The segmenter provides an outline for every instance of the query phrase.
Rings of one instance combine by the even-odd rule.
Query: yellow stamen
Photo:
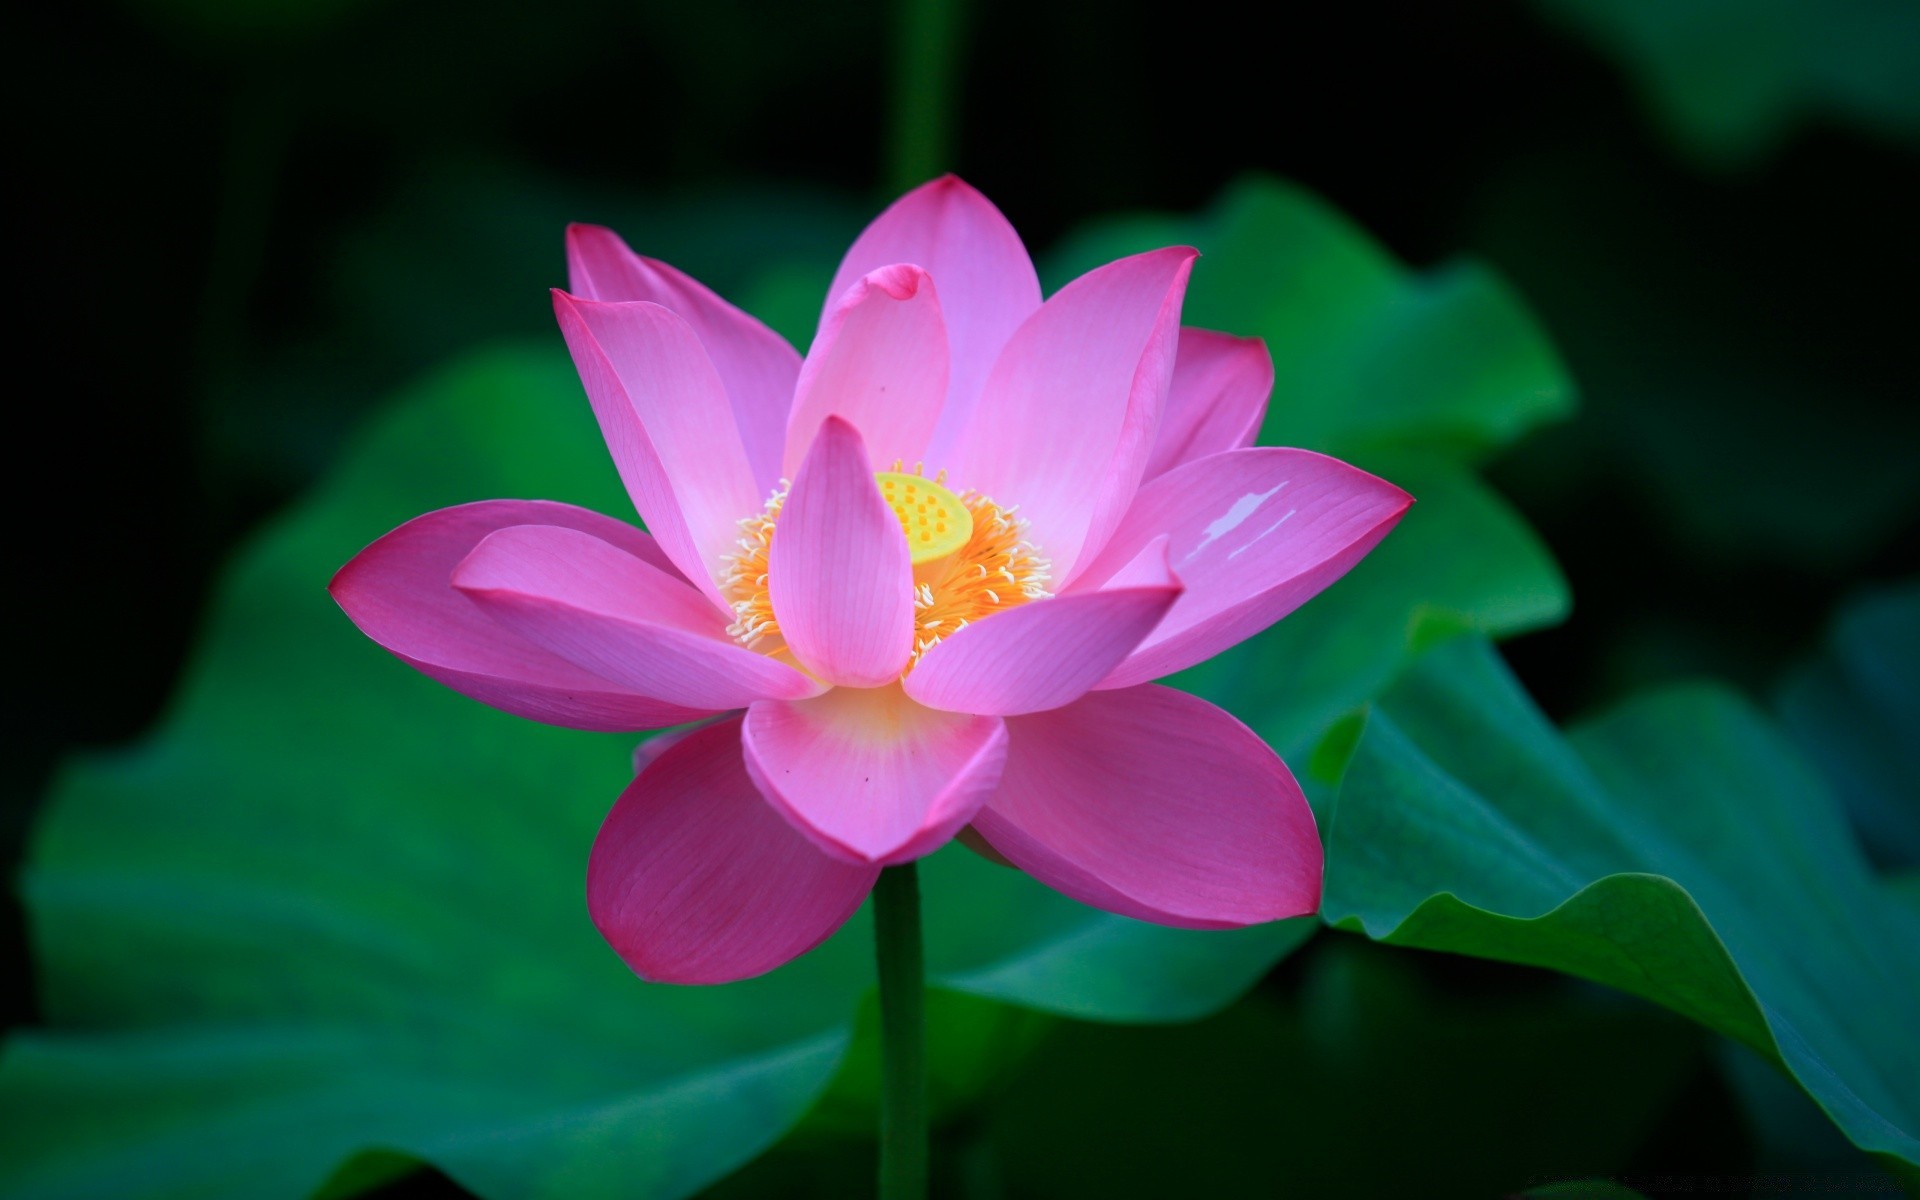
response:
[[[741,519],[738,523],[743,535],[738,539],[739,551],[722,557],[727,569],[721,581],[722,593],[734,611],[736,620],[728,627],[728,633],[746,647],[774,654],[785,648],[773,610],[767,585],[770,547],[776,521],[787,497],[789,484],[783,479],[778,487],[771,493],[761,513]]]
[[[994,613],[1046,597],[1051,564],[1025,536],[1028,524],[1011,509],[971,491],[953,492],[944,486],[945,472],[928,481],[917,471],[905,474],[896,462],[894,471],[876,473],[876,482],[908,537],[915,584],[915,641],[907,670],[944,637]],[[736,615],[728,632],[745,646],[772,655],[785,650],[767,586],[770,545],[788,491],[784,480],[759,513],[741,520],[740,550],[726,557],[721,589]]]
[[[1052,594],[1046,589],[1051,565],[1026,538],[1027,524],[1012,508],[1004,508],[969,489],[956,497],[971,517],[971,531],[962,548],[937,565],[937,571],[929,578],[916,569],[915,642],[908,670],[936,643],[974,621]]]

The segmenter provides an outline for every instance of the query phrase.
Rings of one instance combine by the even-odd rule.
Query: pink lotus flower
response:
[[[985,197],[951,176],[912,191],[867,228],[840,265],[807,357],[697,282],[591,226],[568,231],[571,292],[555,292],[556,313],[617,467],[651,536],[615,519],[556,502],[492,500],[426,514],[382,537],[341,569],[330,590],[357,626],[404,661],[472,698],[535,720],[590,730],[638,730],[709,719],[691,731],[656,739],[599,833],[588,868],[588,907],[608,942],[646,979],[716,983],[760,974],[819,944],[858,907],[883,867],[925,855],[963,831],[1044,883],[1086,904],[1165,925],[1218,929],[1309,913],[1319,906],[1322,854],[1311,811],[1284,763],[1238,720],[1198,698],[1149,682],[1220,652],[1281,618],[1343,574],[1387,533],[1412,501],[1399,489],[1336,460],[1301,450],[1251,447],[1274,375],[1263,343],[1178,326],[1194,250],[1169,248],[1106,264],[1045,299],[1020,238]]]

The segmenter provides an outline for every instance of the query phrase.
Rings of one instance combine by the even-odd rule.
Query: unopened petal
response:
[[[917,264],[932,276],[939,291],[951,350],[951,371],[948,395],[927,461],[945,463],[996,358],[1014,331],[1041,303],[1040,285],[1027,251],[1010,223],[984,195],[950,174],[909,192],[874,220],[850,248],[828,292],[828,308],[861,276],[891,263]]]
[[[923,455],[946,398],[949,359],[947,337],[938,296],[928,272],[917,266],[891,265],[858,278],[830,305],[798,379],[785,451],[785,473],[796,473],[826,417],[836,414],[857,427],[872,458],[884,466],[899,460],[911,467]]]

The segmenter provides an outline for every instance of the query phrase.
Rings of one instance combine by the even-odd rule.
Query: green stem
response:
[[[924,1009],[924,969],[916,865],[912,862],[883,870],[873,893],[881,1023],[880,1200],[923,1200],[927,1193],[928,1163]]]
[[[953,168],[956,87],[962,52],[964,0],[899,0],[896,9],[896,33],[887,166],[894,196]]]

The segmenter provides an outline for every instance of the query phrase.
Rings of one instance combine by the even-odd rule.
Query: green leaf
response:
[[[1920,1043],[1910,1010],[1920,990],[1920,922],[1873,877],[1821,785],[1775,730],[1738,698],[1710,687],[1685,688],[1640,700],[1562,739],[1533,708],[1489,647],[1470,639],[1435,650],[1383,700],[1362,738],[1344,784],[1330,841],[1325,915],[1332,923],[1388,942],[1550,967],[1640,994],[1745,1043],[1789,1071],[1849,1138],[1913,1180],[1920,1148]]]
[[[1415,446],[1459,458],[1477,458],[1511,443],[1528,430],[1571,413],[1574,389],[1550,342],[1510,287],[1486,266],[1462,260],[1425,273],[1410,271],[1344,216],[1302,188],[1254,176],[1229,189],[1208,213],[1188,220],[1137,218],[1100,224],[1070,242],[1054,261],[1054,279],[1069,278],[1113,258],[1169,244],[1188,243],[1202,250],[1183,313],[1183,323],[1266,340],[1277,370],[1273,396],[1259,441],[1362,459],[1374,448]]]
[[[1920,868],[1920,582],[1912,582],[1867,593],[1840,612],[1823,649],[1786,679],[1776,695],[1776,707],[1788,729],[1826,777],[1852,817],[1870,857],[1887,869]]]
[[[1046,1196],[1362,1196],[1489,1197],[1572,1170],[1622,1169],[1655,1129],[1703,1061],[1698,1033],[1669,1014],[1570,981],[1547,978],[1504,988],[1441,986],[1415,961],[1349,937],[1316,941],[1296,988],[1259,992],[1218,1016],[1191,1025],[1127,1031],[1064,1023],[1007,1084],[986,1122],[987,1139],[1008,1194]]]
[[[820,949],[759,980],[713,989],[642,984],[624,968],[588,922],[581,891],[595,828],[627,780],[633,740],[547,728],[491,711],[420,678],[357,634],[324,593],[328,576],[363,544],[422,510],[500,495],[553,498],[632,516],[564,353],[557,347],[484,353],[437,377],[383,419],[316,494],[263,532],[226,577],[186,680],[159,728],[138,747],[73,763],[56,783],[22,877],[48,1029],[16,1033],[0,1058],[0,1190],[11,1196],[236,1196],[342,1194],[391,1174],[396,1158],[427,1160],[483,1196],[685,1196],[753,1156],[798,1121],[835,1074],[871,978],[871,932],[863,913]],[[1091,910],[955,846],[929,859],[923,872],[930,971],[947,987],[997,1001],[1112,1020],[1181,1020],[1225,1006],[1306,935],[1303,921],[1221,934],[1168,930]],[[1017,1056],[1022,1040],[972,1037],[978,1003],[936,1006],[932,1040]],[[993,1063],[936,1055],[935,1089],[960,1103],[983,1087]]]
[[[1910,141],[1920,137],[1920,13],[1902,0],[1540,0],[1541,9],[1618,59],[1675,146],[1704,165],[1723,167],[1752,163],[1776,148],[1794,127],[1814,115],[1838,117],[1869,131]]]

